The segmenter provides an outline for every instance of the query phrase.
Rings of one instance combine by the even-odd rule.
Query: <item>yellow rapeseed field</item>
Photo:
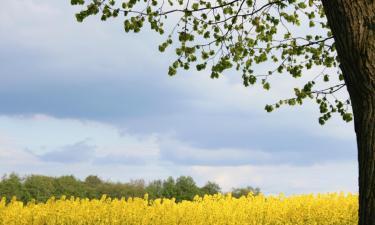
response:
[[[148,200],[146,195],[144,199],[140,198],[120,199],[111,199],[104,196],[99,200],[93,200],[73,198],[56,200],[52,198],[46,203],[35,203],[31,202],[26,205],[14,199],[7,205],[5,199],[0,200],[0,225],[134,225],[243,225],[288,225],[348,225],[357,223],[358,196],[353,194],[342,194],[297,195],[288,197],[281,194],[277,196],[254,196],[250,195],[246,197],[234,198],[229,195],[217,195],[201,197],[197,197],[192,201],[184,201],[180,203],[175,203],[174,199],[166,199]]]

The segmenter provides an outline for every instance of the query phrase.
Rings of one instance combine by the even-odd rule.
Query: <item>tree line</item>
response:
[[[177,178],[169,177],[164,180],[159,179],[147,183],[143,180],[132,180],[128,182],[113,182],[104,180],[95,175],[89,175],[83,181],[71,175],[55,177],[40,175],[31,175],[23,177],[13,173],[8,175],[4,175],[0,181],[0,197],[4,197],[9,201],[14,197],[26,203],[30,201],[44,202],[53,196],[60,199],[63,196],[70,197],[72,196],[81,198],[98,199],[105,195],[112,198],[118,198],[143,197],[147,192],[149,199],[164,198],[175,198],[178,203],[184,200],[192,200],[197,195],[201,196],[222,193],[221,188],[217,183],[209,181],[203,186],[199,188],[191,176],[181,176]],[[256,195],[260,194],[260,189],[248,186],[241,188],[233,188],[231,192],[233,196],[238,198],[251,192]]]

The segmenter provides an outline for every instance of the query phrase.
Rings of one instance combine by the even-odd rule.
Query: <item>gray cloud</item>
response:
[[[102,165],[145,165],[150,160],[145,157],[139,156],[133,156],[119,155],[109,154],[109,155],[97,157],[93,160],[93,164]]]
[[[187,165],[216,166],[230,166],[253,165],[302,165],[312,165],[316,163],[321,163],[344,160],[354,157],[356,151],[351,151],[351,146],[344,146],[345,142],[339,145],[334,142],[322,142],[323,139],[317,141],[322,143],[311,146],[307,146],[305,140],[295,140],[296,143],[291,145],[286,148],[284,143],[279,144],[276,140],[271,139],[272,144],[263,144],[269,148],[261,148],[256,149],[246,148],[201,148],[188,145],[185,143],[173,142],[162,142],[161,146],[160,157],[162,159],[177,164]],[[332,150],[324,152],[324,149],[329,148],[331,144]],[[261,146],[260,142],[254,142],[254,146],[258,145]],[[308,143],[312,143],[310,139]]]
[[[90,145],[85,142],[86,141],[82,141],[77,143],[70,145],[65,146],[59,149],[49,151],[49,152],[43,154],[39,154],[37,155],[40,160],[47,162],[69,163],[87,162],[88,161],[94,157],[95,146]]]

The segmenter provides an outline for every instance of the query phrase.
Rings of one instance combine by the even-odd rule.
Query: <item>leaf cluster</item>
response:
[[[294,89],[295,97],[277,102],[271,105],[266,105],[265,109],[270,112],[282,105],[287,105],[291,106],[303,103],[305,99],[314,99],[318,104],[321,114],[319,121],[322,125],[330,118],[332,113],[339,113],[346,122],[352,119],[349,105],[350,101],[346,99],[338,99],[334,94],[342,89],[345,84],[337,84],[337,80],[343,80],[332,34],[327,24],[321,1],[317,0],[219,0],[213,2],[206,0],[150,0],[130,0],[126,1],[104,0],[91,0],[85,4],[83,0],[71,0],[73,5],[84,5],[85,8],[75,15],[80,23],[88,16],[99,14],[102,20],[123,14],[125,32],[140,32],[145,23],[149,24],[150,28],[161,35],[165,33],[165,21],[173,14],[177,22],[170,30],[165,41],[158,46],[159,52],[165,52],[168,47],[174,46],[176,57],[169,67],[168,72],[170,76],[176,75],[179,69],[187,70],[194,69],[198,71],[209,70],[211,78],[218,78],[231,71],[236,71],[242,75],[243,84],[247,87],[259,84],[266,90],[270,90],[273,77],[289,75],[294,78],[304,77],[312,71],[330,69],[336,69],[338,73],[328,74],[319,73],[311,77],[303,87]],[[321,78],[328,87],[319,88],[316,81]],[[297,32],[300,26],[312,32]]]

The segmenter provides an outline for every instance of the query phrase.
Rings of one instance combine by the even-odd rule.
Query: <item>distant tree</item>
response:
[[[163,184],[162,180],[157,180],[150,182],[146,187],[145,191],[149,194],[149,198],[152,199],[162,198],[163,196]]]
[[[207,182],[204,186],[200,188],[201,190],[202,195],[211,195],[216,194],[221,192],[221,188],[220,187],[217,183],[212,182],[208,181],[210,182]]]
[[[126,185],[121,183],[117,183],[105,182],[105,183],[99,186],[98,189],[98,194],[99,192],[100,196],[105,195],[112,198],[117,198],[119,199],[123,197],[127,197],[128,191],[128,189]]]
[[[250,193],[252,193],[254,195],[259,195],[260,193],[260,189],[258,188],[254,188],[250,186],[246,186],[248,187],[240,188],[233,188],[232,191],[232,196],[238,198],[240,198],[242,196],[246,196]]]
[[[54,196],[59,197],[63,195],[67,196],[82,197],[80,198],[86,197],[86,191],[85,186],[83,182],[77,179],[72,175],[68,176],[62,176],[55,179],[56,191]]]
[[[179,176],[176,181],[175,186],[176,196],[175,194],[176,201],[181,202],[179,201],[186,200],[193,200],[194,196],[199,195],[200,193],[200,191],[192,177],[188,176]]]
[[[119,199],[123,197],[127,198],[132,197],[143,197],[145,193],[145,185],[143,180],[133,180],[128,183],[124,183],[116,182],[117,183],[109,182],[105,182],[99,185],[96,190],[100,196],[104,195],[104,194],[112,198],[117,198]]]
[[[175,198],[176,194],[176,188],[175,179],[174,181],[173,177],[168,177],[166,181],[165,179],[163,182],[163,189],[162,194],[164,198]]]
[[[98,176],[94,175],[90,175],[86,177],[84,183],[85,181],[85,184],[92,187],[96,187],[102,184],[103,184],[103,182]]]
[[[29,194],[29,198],[24,200],[28,201],[32,199],[36,200],[38,202],[44,202],[48,200],[51,197],[56,195],[56,185],[55,178],[46,176],[38,175],[32,175],[26,177],[24,182],[23,184],[25,191]]]
[[[22,200],[29,197],[27,195],[22,185],[22,181],[20,177],[16,174],[12,173],[8,176],[4,175],[1,180],[0,185],[0,198],[5,197],[8,201],[15,197],[20,200]]]
[[[145,181],[142,179],[138,179],[136,180],[132,180],[128,183],[127,183],[129,191],[128,192],[127,196],[136,197],[143,197],[146,192],[145,191]]]
[[[175,198],[178,203],[184,200],[193,200],[194,196],[212,195],[218,193],[222,190],[219,185],[213,182],[207,182],[203,187],[198,187],[192,177],[188,176],[181,176],[176,179],[169,177],[165,180],[157,180],[150,182],[146,185],[143,179],[133,180],[127,183],[104,181],[97,176],[91,175],[87,177],[82,181],[76,178],[72,175],[68,176],[53,177],[40,175],[32,175],[21,178],[15,174],[11,174],[3,177],[0,182],[0,197],[6,197],[9,202],[14,195],[18,199],[26,203],[33,199],[38,202],[44,202],[53,196],[60,198],[61,196],[86,198],[93,199],[98,199],[103,195],[113,198],[123,198],[138,197],[142,198],[148,192],[149,199],[166,198]],[[233,189],[233,196],[238,197],[246,195],[250,192],[257,194],[260,192],[259,188],[254,188],[250,187]]]
[[[86,177],[84,182],[87,195],[87,197],[91,199],[94,198],[98,199],[102,196],[101,195],[99,192],[100,186],[104,183],[98,176],[94,175],[90,175]]]

